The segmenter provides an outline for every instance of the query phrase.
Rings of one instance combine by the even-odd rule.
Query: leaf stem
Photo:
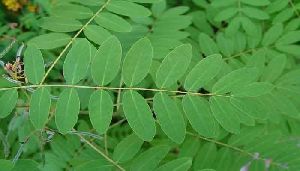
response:
[[[48,85],[42,85],[38,84],[40,85],[30,85],[20,86],[10,87],[0,88],[0,91],[5,91],[13,89],[28,89],[32,88],[51,87],[60,87],[69,88],[88,89],[92,89],[111,90],[127,90],[144,91],[161,92],[174,93],[183,95],[186,94],[198,96],[226,96],[224,95],[216,94],[212,93],[202,94],[204,93],[191,92],[175,90],[159,89],[150,88],[134,87],[111,87],[97,86],[93,86],[75,85],[62,85],[58,84]]]
[[[81,135],[80,134],[76,134],[85,142],[98,153],[104,157],[107,161],[111,163],[119,169],[119,170],[124,171],[125,171],[125,169],[119,165],[105,154],[105,153],[100,150],[90,142]]]

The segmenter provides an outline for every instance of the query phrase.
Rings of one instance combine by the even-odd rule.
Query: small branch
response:
[[[44,76],[41,82],[40,81],[40,85],[42,85],[49,74],[54,67],[57,63],[62,57],[67,50],[73,43],[75,40],[81,33],[95,18],[95,17],[99,15],[99,13],[103,11],[110,2],[112,0],[106,0],[108,1],[104,4],[102,6],[86,23],[75,35],[65,47],[59,55],[51,65]]]
[[[119,169],[119,170],[124,171],[125,171],[125,169],[119,165],[114,161],[108,157],[105,153],[100,150],[90,142],[81,135],[79,134],[77,134],[80,138],[92,148],[98,153],[104,157],[107,161],[111,163]]]
[[[194,134],[190,132],[187,132],[187,134],[193,136],[202,140],[216,144],[233,150],[249,156],[258,160],[267,161],[268,159],[260,157],[257,156],[257,154],[253,154],[240,148],[233,146],[230,145],[213,139],[208,138],[198,135]],[[278,167],[282,168],[284,167],[282,163],[280,163],[272,161],[270,164]]]
[[[183,95],[186,94],[198,96],[223,96],[227,97],[229,96],[215,94],[211,93],[204,94],[202,93],[190,92],[174,90],[160,89],[147,88],[133,87],[109,87],[95,86],[91,86],[73,85],[62,85],[56,84],[58,85],[32,85],[20,86],[14,87],[0,88],[0,91],[5,91],[15,89],[27,89],[32,88],[51,87],[60,87],[71,88],[88,89],[92,89],[111,90],[128,90],[143,91],[162,92],[172,93],[181,94]]]

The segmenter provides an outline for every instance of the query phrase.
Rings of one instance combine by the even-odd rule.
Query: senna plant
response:
[[[3,64],[5,70],[1,82],[0,95],[0,170],[36,170],[47,171],[74,170],[78,171],[123,170],[144,171],[148,170],[167,171],[175,170],[216,171],[280,171],[284,170],[295,171],[300,169],[300,67],[299,63],[300,53],[300,2],[295,0],[184,0],[177,1],[154,0],[62,0],[52,3],[48,15],[39,20],[42,34],[25,42],[24,53],[18,52],[20,59],[13,62]]]

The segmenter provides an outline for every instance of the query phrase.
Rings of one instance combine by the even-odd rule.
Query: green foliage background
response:
[[[299,133],[300,135],[300,11],[300,2],[295,0],[119,0],[38,0],[30,2],[38,6],[37,12],[30,12],[24,9],[11,15],[2,3],[0,14],[0,45],[2,66],[0,84],[0,170],[40,170],[44,171],[79,170],[97,171],[102,170],[135,170],[139,171],[154,170],[175,170],[230,171],[234,170],[253,171],[279,171],[284,170],[295,171],[300,169]],[[14,63],[16,53],[23,42],[26,46],[22,55],[25,79],[19,79],[22,73],[15,75],[3,68],[6,62]],[[11,22],[16,22],[17,26],[12,27]]]

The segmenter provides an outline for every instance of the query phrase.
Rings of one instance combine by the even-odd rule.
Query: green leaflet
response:
[[[291,118],[300,119],[300,110],[296,105],[294,101],[293,101],[287,96],[284,93],[280,92],[273,92],[268,98],[273,104],[276,110],[277,111],[284,115],[291,117]]]
[[[79,165],[74,168],[74,171],[112,171],[114,168],[115,167],[111,164],[110,164],[102,159],[97,159],[99,160],[87,160],[89,161],[85,162],[84,163]]]
[[[134,86],[140,83],[147,75],[149,73],[152,62],[153,54],[153,48],[149,39],[145,37],[145,38],[140,39],[136,42],[135,42],[127,53],[124,60],[123,64],[122,75],[124,83],[128,86]]]
[[[242,3],[254,6],[265,6],[270,4],[270,1],[268,0],[241,0]]]
[[[216,41],[217,45],[219,48],[221,53],[225,56],[231,56],[234,52],[234,44],[233,39],[226,38],[228,37],[224,35],[226,34],[220,33],[218,35],[217,33]]]
[[[198,151],[198,150],[202,144],[201,144],[199,139],[197,138],[199,137],[186,137],[180,148],[181,148],[180,152],[178,153],[180,154],[176,156],[179,157],[190,157],[194,158]]]
[[[113,113],[113,103],[111,97],[108,92],[107,92],[103,90],[99,90],[97,91],[96,91],[91,95],[89,103],[89,114],[90,120],[93,126],[99,134],[104,134],[107,130],[111,122]]]
[[[250,36],[257,37],[258,30],[254,22],[253,22],[247,17],[239,17],[241,24],[246,33]],[[260,41],[260,38],[259,39]]]
[[[222,147],[224,148],[219,149],[217,154],[217,158],[215,160],[219,162],[215,164],[215,167],[217,171],[222,170],[227,171],[231,170],[232,166],[233,158],[233,156],[229,148],[228,148]]]
[[[281,45],[292,44],[300,41],[300,31],[291,31],[285,34],[281,37],[278,39],[276,43]]]
[[[43,129],[46,123],[47,123],[48,117],[50,111],[51,103],[51,99],[49,90],[46,88],[40,88],[36,90],[32,95],[30,103],[29,116],[31,121],[33,125],[36,129]]]
[[[4,93],[0,98],[0,118],[4,118],[8,116],[13,110],[15,107],[17,103],[18,97],[18,91],[16,89],[12,89],[5,92]]]
[[[11,170],[14,171],[23,171],[24,169],[25,168],[31,171],[40,171],[39,167],[38,169],[39,165],[36,161],[28,159],[21,159],[19,160],[18,160],[14,166],[15,167]]]
[[[122,100],[123,106],[123,110],[127,120],[130,126],[133,130],[142,140],[147,141],[152,141],[156,133],[156,130],[155,121],[152,115],[152,113],[145,99],[138,93],[130,90],[131,91],[126,91],[123,95],[123,102]]]
[[[192,56],[192,46],[188,44],[184,44],[177,47],[166,56],[157,71],[156,76],[156,85],[160,88],[167,88],[175,84],[185,73],[190,63]]]
[[[249,167],[250,170],[253,171],[260,171],[265,169],[265,162],[260,160],[254,160]]]
[[[233,7],[231,8],[227,8],[219,12],[214,19],[214,20],[218,22],[227,20],[231,18],[237,14],[238,10],[238,8]]]
[[[87,39],[77,39],[69,52],[66,57],[65,62],[64,60],[63,71],[64,77],[68,85],[69,84],[76,84],[87,75],[87,73],[91,59],[92,55],[92,46]]]
[[[199,38],[199,45],[202,53],[206,55],[207,56],[214,54],[219,53],[219,50],[217,45],[212,38],[210,38],[207,34],[203,33],[200,33]]]
[[[107,12],[102,12],[95,18],[95,22],[102,27],[107,28],[105,29],[111,30],[117,32],[130,32],[132,30],[132,26],[127,21],[120,17],[114,14]]]
[[[264,130],[263,131],[262,126],[258,126],[256,127],[246,127],[242,129],[241,128],[241,133],[236,135],[231,136],[229,140],[228,139],[228,144],[236,146],[243,146],[249,144],[249,137],[253,137],[253,139],[261,136],[262,135]]]
[[[262,75],[263,72],[265,68],[266,58],[266,51],[262,49],[263,50],[259,50],[252,54],[252,56],[248,58],[247,65],[245,66],[250,67],[254,67],[258,69],[258,75]]]
[[[8,171],[12,170],[13,166],[14,167],[13,163],[9,160],[0,159],[0,167],[1,165],[0,171]]]
[[[198,152],[197,156],[195,158],[193,168],[194,170],[198,170],[208,168],[213,168],[214,164],[215,164],[215,160],[217,156],[217,149],[216,144],[208,142],[210,143],[205,143],[203,144]]]
[[[28,46],[33,46],[39,49],[53,49],[64,46],[65,45],[71,40],[71,37],[69,35],[62,33],[47,33],[49,34],[45,34],[35,37],[32,39],[28,41]]]
[[[278,50],[283,52],[289,54],[296,56],[299,56],[300,55],[300,51],[299,50],[300,46],[298,45],[280,45],[276,44],[276,49],[278,49]]]
[[[238,112],[230,103],[228,97],[211,97],[210,100],[210,106],[213,114],[215,118],[222,127],[227,131],[233,133],[238,134],[240,130],[240,122],[238,114]]]
[[[192,158],[184,157],[183,158],[179,158],[171,161],[163,165],[156,169],[156,171],[172,171],[170,170],[175,171],[173,170],[180,171],[188,171],[192,165]]]
[[[90,40],[99,45],[100,45],[107,39],[111,36],[110,32],[109,32],[105,29],[97,25],[89,25],[83,30],[85,31],[83,31],[86,37]]]
[[[230,92],[241,87],[250,83],[256,80],[257,78],[257,76],[258,70],[254,68],[240,68],[242,69],[235,70],[224,76],[215,83],[212,89],[212,92],[215,93],[221,94]]]
[[[294,9],[292,8],[287,8],[281,11],[273,18],[272,22],[273,24],[276,23],[281,23],[285,22],[289,20],[293,17],[294,13]]]
[[[107,7],[107,10],[113,12],[117,14],[123,15],[131,17],[146,17],[151,15],[151,14],[150,10],[149,10],[143,6],[138,4],[126,1],[118,0],[113,0],[115,1],[111,1]]]
[[[269,17],[268,13],[264,12],[264,11],[257,8],[247,7],[243,7],[241,10],[245,15],[251,18],[257,19],[260,20],[264,20],[269,19]]]
[[[266,31],[262,41],[262,45],[264,46],[268,46],[272,44],[282,35],[283,31],[283,25],[280,23],[273,25],[270,29]]]
[[[166,156],[170,149],[168,146],[162,145],[157,146],[153,147],[142,153],[132,162],[130,170],[133,171],[153,171],[162,159]]]
[[[62,3],[62,4],[55,6],[51,11],[51,13],[53,16],[64,17],[79,19],[88,19],[92,17],[93,15],[93,11],[90,9],[86,7],[81,5],[77,5],[68,3]]]
[[[117,145],[114,150],[113,154],[113,158],[115,162],[121,163],[126,162],[130,160],[138,153],[144,142],[144,141],[139,138],[134,134],[131,134],[125,138],[119,143]]]
[[[39,84],[43,78],[44,74],[45,74],[44,61],[41,51],[36,48],[37,47],[32,46],[28,46],[25,51],[24,56],[24,60],[25,74],[29,82],[33,84]]]
[[[255,82],[239,88],[233,91],[232,94],[235,97],[255,97],[263,95],[269,93],[273,90],[274,86],[274,85],[267,82]]]
[[[122,49],[120,41],[114,36],[108,38],[100,47],[96,53],[91,65],[91,71],[92,77],[94,81],[97,85],[104,86],[110,83],[117,75],[119,71],[121,61],[122,53]]]
[[[189,95],[185,95],[182,101],[182,103],[186,116],[194,129],[201,135],[205,136],[206,137],[213,138],[217,136],[219,128],[217,123],[212,114],[209,104],[207,100],[201,97]]]
[[[63,91],[60,95],[56,105],[55,120],[56,125],[60,133],[65,134],[69,131],[71,131],[77,121],[80,108],[80,103],[77,91],[73,88],[68,88],[63,90]]]
[[[218,54],[214,54],[216,55],[211,55],[205,58],[198,63],[190,72],[187,76],[185,81],[184,86],[187,91],[197,91],[204,86],[210,81],[218,74],[222,67],[219,67],[223,65],[222,56]]]
[[[175,101],[169,97],[166,93],[158,93],[154,95],[153,104],[153,109],[156,115],[158,121],[161,127],[161,128],[170,139],[178,144],[182,143],[185,137],[186,131],[186,127],[182,112],[180,110]]]
[[[162,0],[127,0],[131,2],[144,3],[157,3],[161,1]]]
[[[60,17],[44,17],[43,19],[42,17],[42,22],[40,26],[44,29],[45,29],[56,32],[72,32],[80,29],[82,26],[81,22],[75,19],[66,18]]]
[[[272,58],[270,62],[269,62],[262,75],[261,80],[264,81],[269,82],[273,82],[277,80],[281,75],[283,72],[286,66],[287,60],[287,56],[285,55],[279,55],[277,56]]]

